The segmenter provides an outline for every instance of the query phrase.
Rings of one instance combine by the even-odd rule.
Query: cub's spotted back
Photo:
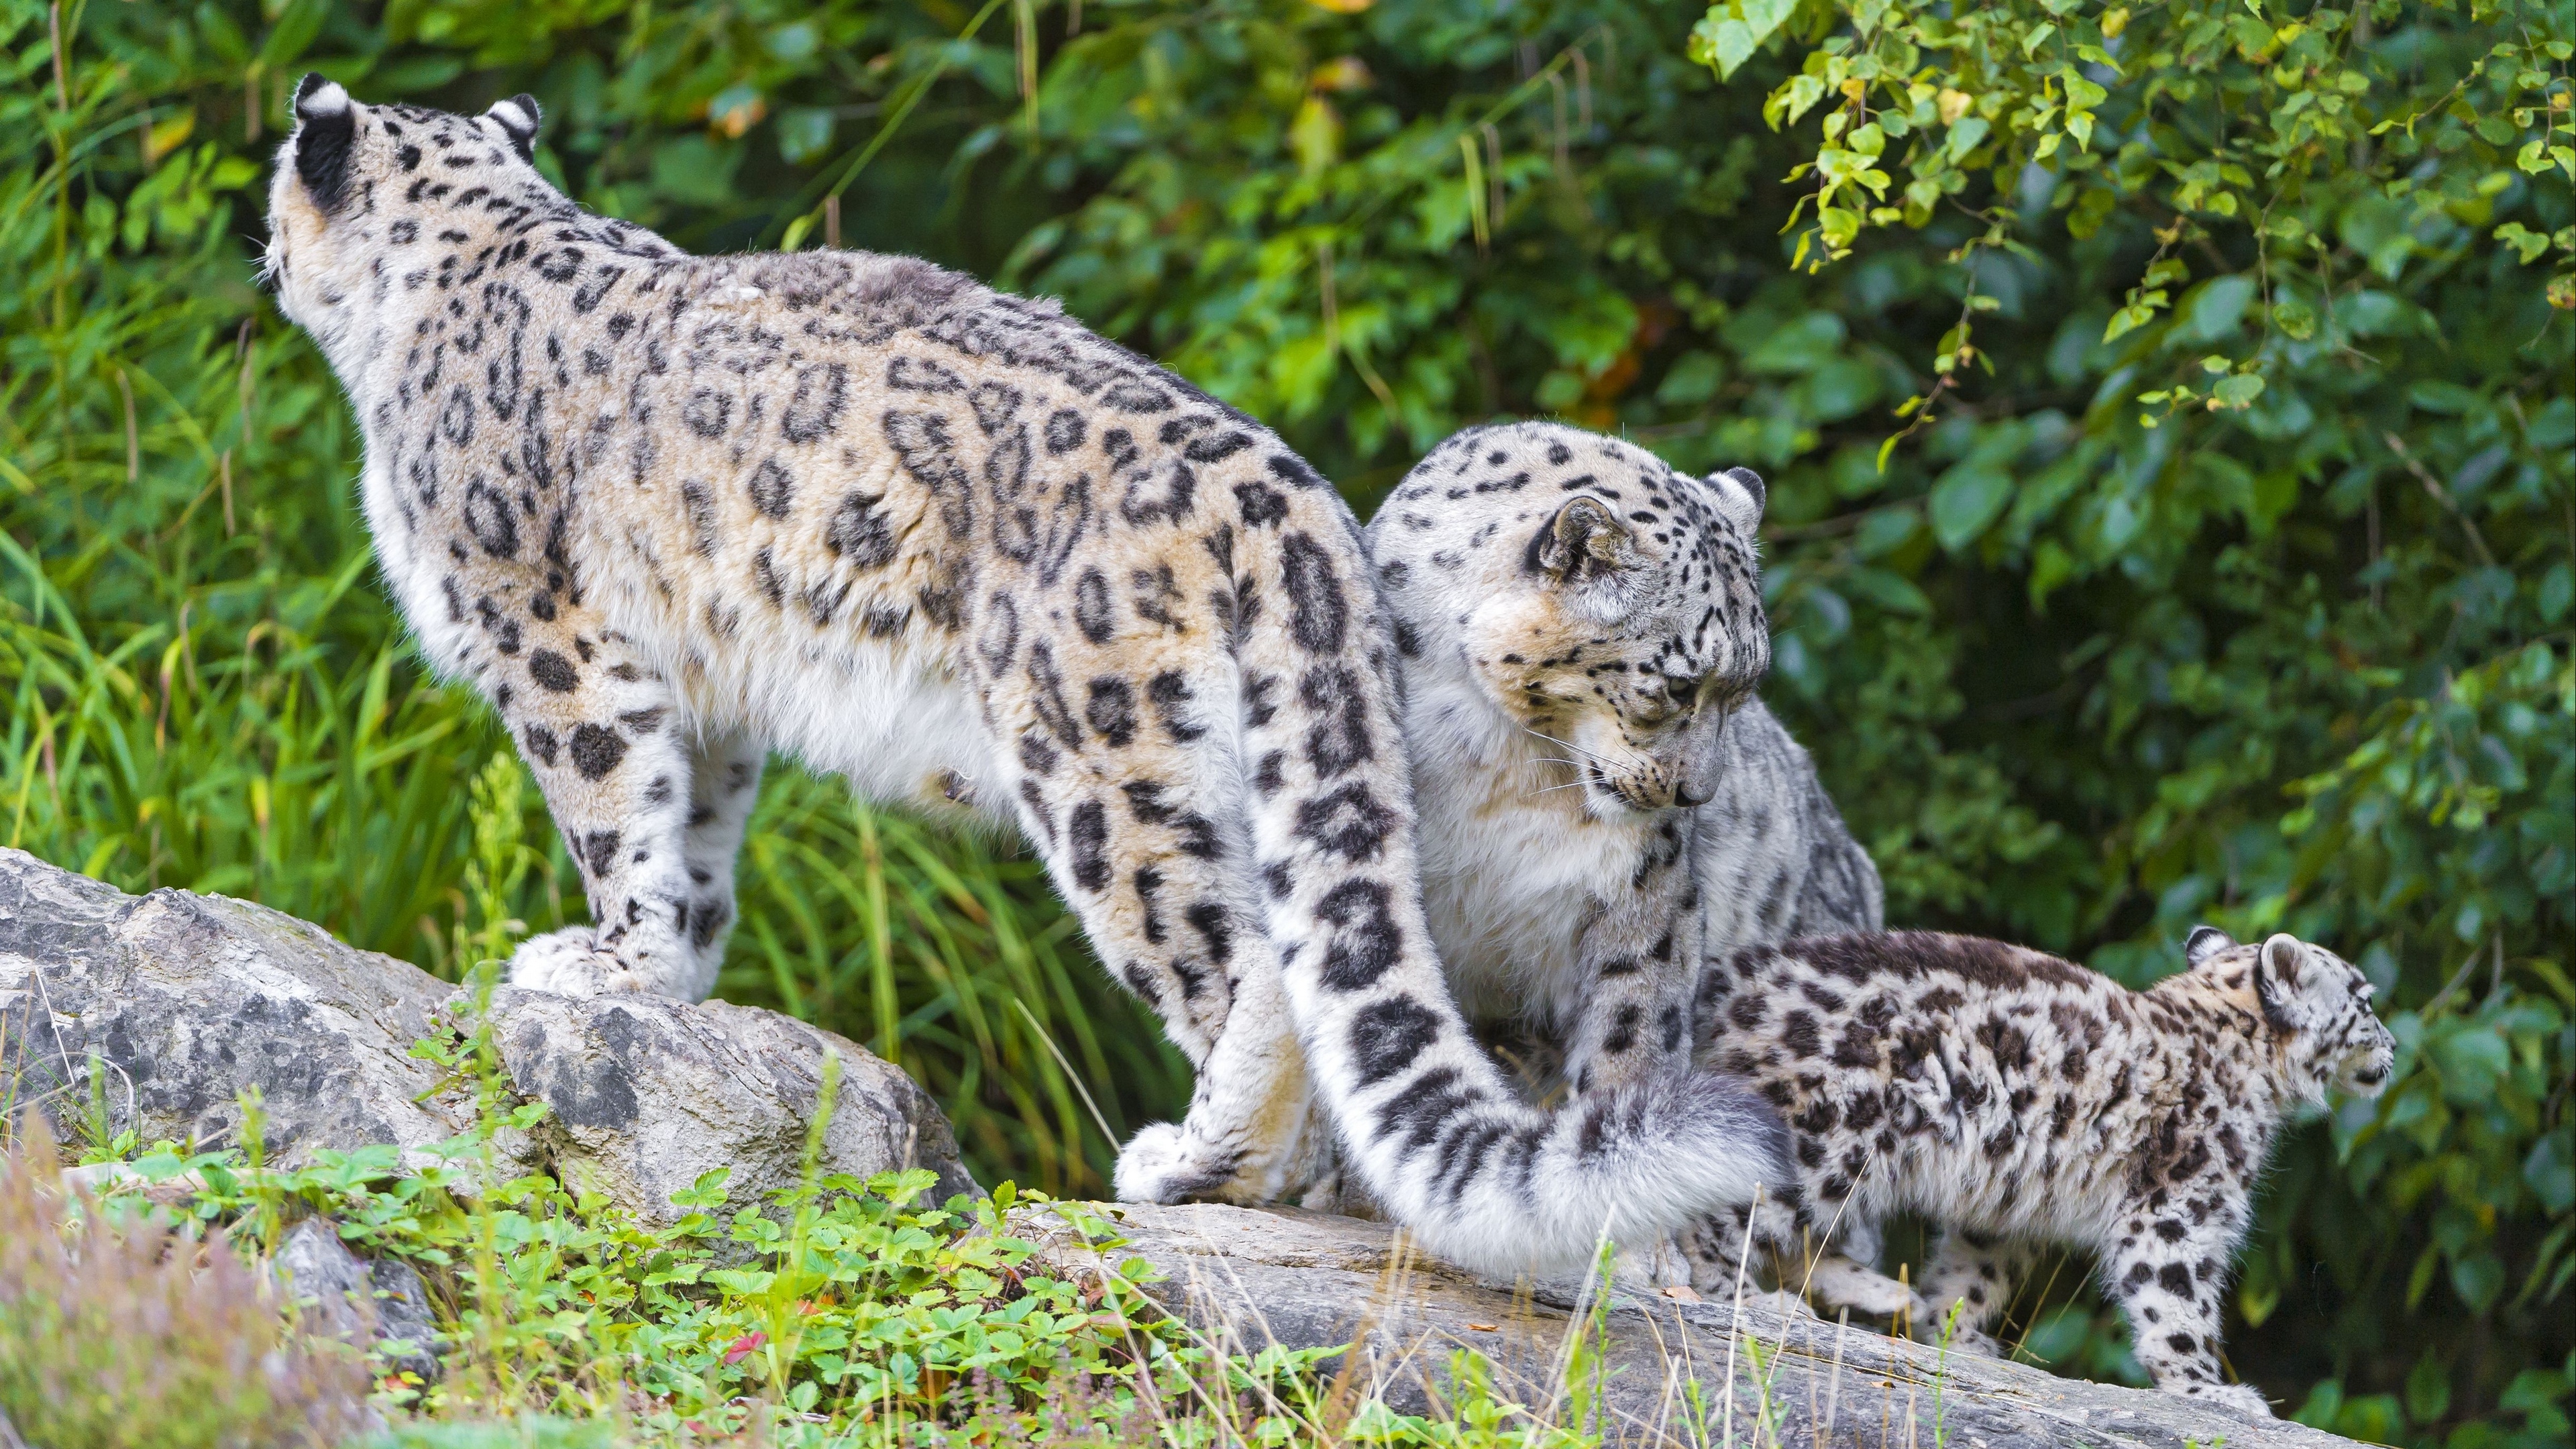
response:
[[[2161,1389],[2270,1412],[2254,1389],[2224,1382],[2219,1355],[2220,1299],[2269,1149],[2288,1110],[2338,1089],[2375,1095],[2389,1076],[2394,1041],[2372,1013],[2369,982],[2334,953],[2282,933],[2248,946],[2204,925],[2187,940],[2188,969],[2141,993],[2047,954],[1983,940],[1925,933],[1833,937],[1741,951],[1705,978],[1698,1021],[1726,1067],[1750,1075],[1789,1122],[1799,1183],[1795,1195],[1722,1218],[1694,1258],[1714,1266],[1701,1286],[1717,1287],[1756,1244],[1784,1287],[1809,1289],[1825,1303],[1893,1315],[1969,1348],[1993,1351],[1982,1330],[2009,1305],[2014,1279],[2043,1243],[2070,1242],[2096,1252],[2104,1285],[2130,1318],[2135,1353]],[[1919,1294],[1876,1272],[1880,1225],[1896,1212],[1922,1213],[1943,1229]]]

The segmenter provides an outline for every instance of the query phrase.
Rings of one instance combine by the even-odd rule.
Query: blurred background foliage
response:
[[[2233,1367],[2310,1421],[2384,1443],[2564,1445],[2576,1333],[2570,894],[2576,887],[2576,229],[2566,5],[2008,0],[1967,9],[1901,0],[987,0],[390,0],[0,0],[0,691],[0,839],[133,890],[169,884],[257,898],[443,972],[580,910],[577,881],[479,705],[424,678],[370,572],[351,487],[359,444],[327,371],[252,285],[267,162],[295,75],[316,67],[366,97],[472,108],[526,88],[548,109],[539,161],[578,198],[704,251],[831,242],[925,255],[1068,307],[1281,429],[1367,511],[1424,448],[1470,421],[1551,413],[1627,434],[1688,468],[1750,463],[1773,483],[1765,537],[1778,666],[1770,689],[1888,878],[1892,922],[1977,930],[2067,952],[2140,985],[2174,968],[2193,921],[2323,939],[2371,973],[2404,1050],[2391,1092],[2304,1123],[2284,1146],[2232,1306]],[[774,770],[746,853],[742,917],[721,992],[798,1011],[903,1062],[946,1101],[981,1177],[1099,1191],[1111,1150],[1080,1101],[1086,1086],[1117,1133],[1183,1105],[1187,1077],[1140,1012],[1105,986],[1034,866],[1010,847],[856,807],[836,783]],[[2079,1262],[2048,1271],[2013,1312],[2025,1355],[2075,1373],[2136,1375]]]

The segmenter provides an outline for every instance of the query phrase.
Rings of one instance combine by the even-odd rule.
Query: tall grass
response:
[[[356,22],[301,4],[270,29],[252,7],[0,3],[0,34],[17,72],[0,97],[0,729],[0,841],[131,890],[176,886],[253,898],[454,978],[467,907],[470,784],[505,741],[478,700],[427,677],[374,577],[352,491],[360,444],[327,369],[252,285],[265,147],[281,125],[279,37]],[[896,1060],[941,1098],[980,1177],[1012,1176],[1064,1194],[1100,1190],[1111,1155],[1046,1039],[1064,1052],[1119,1133],[1180,1105],[1187,1074],[1146,1015],[1106,984],[1035,867],[1006,843],[968,840],[854,803],[838,783],[782,768],[767,781],[741,865],[742,919],[718,991],[807,1016]],[[512,913],[539,931],[584,914],[577,876],[529,789],[522,835],[546,855],[518,884]]]

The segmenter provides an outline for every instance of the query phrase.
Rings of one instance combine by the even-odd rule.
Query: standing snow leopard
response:
[[[272,187],[267,276],[343,382],[364,433],[361,496],[383,573],[434,668],[472,683],[506,721],[580,867],[596,924],[528,941],[509,964],[514,983],[559,991],[707,992],[732,918],[731,866],[768,749],[789,749],[875,798],[975,810],[1020,827],[1114,975],[1152,1003],[1198,1073],[1187,1120],[1146,1129],[1121,1152],[1116,1187],[1127,1198],[1267,1200],[1297,1190],[1325,1155],[1310,1125],[1309,1080],[1361,1183],[1438,1253],[1496,1271],[1580,1265],[1600,1235],[1657,1237],[1780,1174],[1776,1120],[1743,1089],[1709,1078],[1600,1093],[1551,1116],[1525,1106],[1466,1035],[1424,925],[1387,625],[1354,522],[1326,482],[1261,427],[1060,314],[912,259],[835,251],[700,258],[565,199],[532,166],[538,107],[520,96],[473,117],[354,102],[340,86],[306,76]]]
[[[1985,940],[1927,933],[1826,937],[1740,951],[1705,976],[1696,1030],[1714,1038],[1723,1067],[1752,1077],[1789,1119],[1800,1180],[1796,1194],[1720,1218],[1694,1259],[1716,1265],[1701,1290],[1730,1289],[1750,1231],[1769,1277],[1831,1305],[1911,1318],[1917,1331],[1991,1354],[1985,1327],[2010,1304],[2015,1278],[2042,1243],[2071,1242],[2096,1253],[2103,1286],[2129,1317],[2135,1354],[2159,1389],[2269,1414],[2261,1394],[2220,1374],[2221,1303],[2232,1257],[2249,1224],[2255,1187],[2287,1111],[2339,1089],[2377,1095],[2391,1074],[2394,1039],[2372,1012],[2373,989],[2357,969],[2326,949],[2277,933],[2256,947],[2202,925],[2185,942],[2188,969],[2139,992],[2051,955]],[[1897,1212],[1920,1213],[1942,1227],[1920,1294],[1876,1272],[1881,1223]]]
[[[1884,906],[1879,877],[1819,784],[1811,761],[1754,695],[1770,659],[1753,538],[1765,491],[1749,469],[1687,478],[1641,447],[1561,424],[1536,422],[1472,429],[1445,441],[1410,472],[1369,524],[1368,541],[1396,627],[1407,747],[1413,755],[1426,907],[1454,988],[1472,1019],[1520,1022],[1559,1045],[1574,1091],[1681,1071],[1691,1056],[1685,1029],[1702,956],[1808,933],[1878,930]]]

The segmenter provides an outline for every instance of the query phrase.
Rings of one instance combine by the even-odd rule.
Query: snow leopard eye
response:
[[[1722,703],[1717,694],[1718,678],[1713,672],[1693,676],[1657,675],[1663,690],[1659,697],[1640,690],[1641,706],[1634,713],[1639,722],[1656,726],[1677,717],[1692,717],[1704,708],[1719,707],[1731,712],[1731,707]]]

